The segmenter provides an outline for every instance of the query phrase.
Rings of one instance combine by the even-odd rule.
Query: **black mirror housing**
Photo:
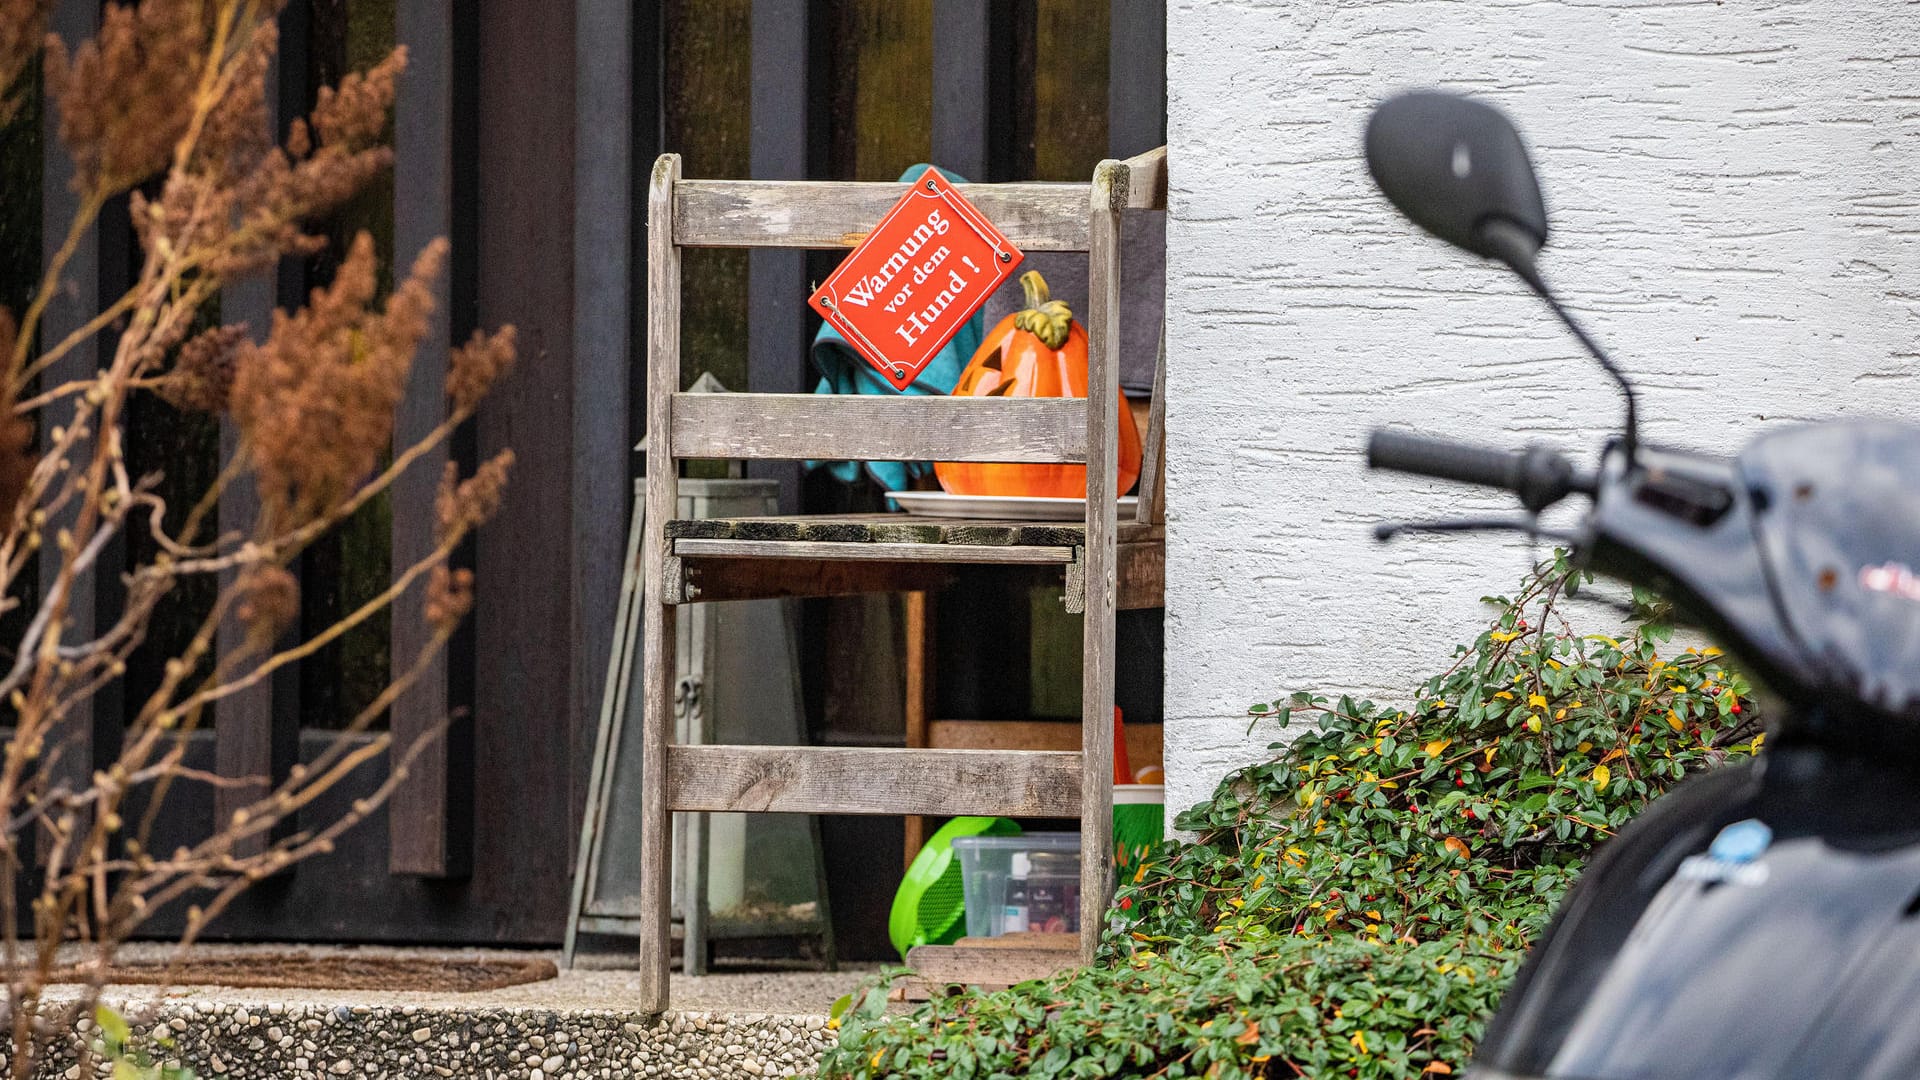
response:
[[[1528,257],[1545,244],[1549,232],[1543,201],[1526,147],[1516,128],[1499,109],[1460,95],[1423,90],[1398,96],[1378,105],[1368,123],[1365,145],[1369,169],[1378,187],[1406,217],[1440,239],[1485,257],[1511,261],[1516,238],[1533,248]],[[1496,230],[1489,236],[1489,226],[1500,223],[1508,227]]]

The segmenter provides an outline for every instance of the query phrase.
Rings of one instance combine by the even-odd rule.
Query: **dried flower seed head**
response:
[[[237,324],[210,329],[189,340],[179,351],[172,368],[161,380],[156,391],[161,398],[182,411],[225,412],[234,378],[236,350],[246,338],[247,324]]]
[[[229,88],[210,109],[204,122],[190,167],[191,171],[211,173],[223,187],[233,187],[255,171],[273,146],[267,99],[267,77],[278,42],[278,27],[271,19],[253,25],[248,37],[229,64]]]
[[[22,76],[41,47],[51,0],[4,0],[0,5],[0,126],[10,122],[18,110],[27,89]]]
[[[497,510],[508,480],[508,474],[515,459],[512,450],[503,450],[478,468],[472,476],[456,483],[457,471],[451,462],[445,469],[436,502],[436,536],[443,541],[462,536],[491,517]]]
[[[467,344],[451,351],[449,358],[446,392],[451,401],[454,414],[458,416],[471,415],[495,382],[513,363],[516,357],[516,330],[509,324],[490,335],[478,330]]]
[[[32,452],[34,428],[29,418],[16,414],[12,393],[0,389],[0,513],[5,513],[8,520],[19,521],[23,513],[29,522],[36,507],[22,505],[23,497],[28,490],[36,460]],[[11,312],[0,306],[0,357],[10,356],[16,343],[17,325]]]
[[[257,565],[242,573],[234,586],[240,595],[235,614],[247,631],[249,640],[259,647],[267,646],[284,630],[294,624],[300,613],[299,586],[293,575],[283,567],[275,565]]]
[[[146,0],[137,6],[108,4],[102,12],[99,32],[70,55],[60,39],[50,35],[46,42],[45,86],[60,115],[59,134],[75,164],[74,189],[84,195],[106,195],[129,187],[165,168],[189,125],[207,52],[210,7],[199,0]]]
[[[430,576],[424,602],[424,614],[428,623],[443,634],[450,634],[471,610],[473,577],[472,572],[466,569],[449,569],[444,563],[435,566]]]
[[[358,235],[329,288],[315,290],[307,307],[294,313],[277,312],[267,342],[240,344],[229,404],[251,447],[265,519],[274,528],[295,527],[318,516],[350,494],[369,475],[388,446],[396,407],[403,397],[414,351],[427,329],[433,305],[432,283],[445,256],[444,240],[429,245],[379,314],[370,309],[376,292],[375,259],[370,235]]]
[[[389,109],[394,98],[397,79],[405,68],[407,55],[404,46],[394,50],[387,58],[363,73],[348,74],[333,88],[321,88],[312,115],[312,129],[321,144],[351,152],[378,144],[385,134]]]

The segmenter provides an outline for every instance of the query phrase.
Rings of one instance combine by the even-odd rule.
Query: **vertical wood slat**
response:
[[[1007,47],[993,39],[992,0],[946,0],[933,6],[933,47],[931,139],[932,161],[977,183],[999,178],[990,175],[990,122],[988,106],[994,53]]]
[[[762,180],[798,180],[807,178],[810,37],[808,0],[753,0],[751,20],[751,97],[750,176]],[[749,252],[748,324],[748,391],[797,394],[806,390],[807,296],[806,251],[760,249]],[[777,480],[780,513],[799,512],[800,464],[793,462],[755,462],[748,465],[747,476]]]
[[[1163,523],[1165,516],[1166,334],[1163,322],[1158,345],[1140,479],[1135,519],[1142,523]]]
[[[642,837],[639,953],[637,1009],[650,1013],[663,1012],[668,1004],[670,984],[671,826],[668,797],[667,757],[673,722],[674,644],[676,608],[665,603],[666,523],[677,513],[677,467],[669,451],[672,401],[680,381],[680,252],[674,241],[674,187],[681,174],[680,156],[666,153],[654,163],[649,187],[647,268],[649,321],[647,344],[648,385],[647,434],[650,445],[662,451],[649,455],[646,483],[646,518],[643,546],[643,746],[640,819]]]
[[[240,809],[260,799],[286,778],[299,753],[298,670],[287,670],[215,704],[215,774],[244,783],[214,789],[214,821],[225,822]],[[306,93],[306,47],[310,9],[307,0],[287,4],[279,16],[280,46],[267,75],[267,110],[269,129],[279,139],[293,116],[304,110]],[[228,285],[221,294],[221,320],[228,325],[246,323],[251,339],[262,342],[269,333],[274,309],[281,300],[299,304],[300,260],[288,259],[286,265]],[[241,474],[221,492],[216,516],[221,532],[251,531],[261,507],[251,475]],[[216,651],[224,660],[244,645],[245,631],[237,616],[229,615],[217,631]],[[239,446],[239,431],[230,416],[221,418],[220,460],[229,461]],[[238,841],[234,854],[245,857],[263,852],[272,837],[263,833]],[[221,591],[232,587],[236,574],[225,570],[218,576]],[[255,657],[243,663],[242,672],[262,659]],[[292,818],[280,824],[284,831],[297,823]]]
[[[408,70],[400,83],[395,111],[394,224],[396,262],[406,263],[434,239],[454,232],[455,0],[424,0],[398,5],[395,37],[409,49]],[[444,650],[390,712],[394,761],[423,739],[432,739],[413,760],[408,778],[393,792],[388,811],[390,873],[431,877],[458,877],[470,869],[470,776],[470,726],[450,724],[436,737],[451,712],[448,654]],[[434,282],[435,306],[429,330],[416,353],[405,398],[397,412],[394,445],[410,445],[434,429],[445,417],[444,383],[453,328],[452,268]],[[398,574],[432,551],[436,543],[431,505],[451,448],[443,443],[401,476],[392,488],[393,504],[408,511],[395,514],[391,533],[392,569]],[[392,607],[391,668],[396,673],[409,669],[433,633],[418,603],[402,602]]]
[[[1166,0],[1111,0],[1108,91],[1109,155],[1122,159],[1163,144],[1166,140]]]
[[[46,344],[58,343],[100,309],[103,269],[102,230],[97,224],[79,243],[42,315],[39,340]],[[70,224],[79,208],[79,199],[71,187],[73,168],[58,139],[59,119],[57,106],[47,99],[42,119],[41,230],[43,267],[64,243]],[[66,785],[77,792],[89,786],[101,735],[109,723],[100,696],[76,702],[51,736],[53,758],[45,779],[49,786]],[[98,26],[100,6],[96,0],[57,0],[50,13],[48,29],[71,47],[92,36]],[[65,640],[72,643],[91,639],[96,628],[94,574],[74,579],[68,594]],[[67,353],[40,377],[46,387],[94,375],[102,360],[98,335]],[[38,560],[38,597],[50,597],[59,576],[60,560],[51,555],[51,544]],[[41,424],[39,437],[43,445],[60,407],[45,410],[50,422]],[[47,522],[47,535],[65,524],[70,515]],[[110,717],[116,729],[121,718]]]
[[[575,202],[573,232],[572,527],[572,706],[569,711],[574,763],[591,760],[598,707],[604,688],[602,660],[614,650],[617,589],[626,569],[616,523],[627,518],[632,487],[625,467],[630,449],[628,400],[608,388],[625,386],[633,362],[630,314],[633,308],[633,5],[630,0],[577,0],[575,30]],[[574,783],[569,822],[581,820],[588,799],[584,773],[577,766],[567,770]]]
[[[929,725],[935,708],[933,673],[934,643],[933,594],[924,590],[904,594],[903,619],[905,634],[904,695],[905,747],[922,748],[928,746]],[[908,815],[904,822],[904,852],[906,863],[909,867],[926,840],[925,816]]]
[[[1081,941],[1083,961],[1093,961],[1114,885],[1111,859],[1112,810],[1113,707],[1116,637],[1116,476],[1118,461],[1120,290],[1121,212],[1127,201],[1129,172],[1123,163],[1109,159],[1095,168],[1090,195],[1087,442],[1088,451],[1086,517],[1082,767]]]

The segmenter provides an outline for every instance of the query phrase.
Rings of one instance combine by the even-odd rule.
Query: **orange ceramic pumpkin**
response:
[[[1026,294],[1027,308],[1006,317],[988,333],[951,392],[953,396],[992,397],[1087,397],[1088,387],[1087,336],[1063,301],[1049,299],[1046,283],[1037,271],[1027,271],[1020,279]],[[1086,486],[1085,465],[972,462],[938,462],[934,469],[943,488],[951,494],[1085,498]],[[1118,494],[1129,490],[1139,476],[1142,453],[1138,432],[1124,398],[1118,403]]]

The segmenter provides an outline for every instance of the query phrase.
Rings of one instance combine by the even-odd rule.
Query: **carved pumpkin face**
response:
[[[1005,318],[987,334],[951,393],[955,396],[990,397],[1086,397],[1088,379],[1087,336],[1063,302],[1049,299],[1045,282],[1036,270],[1021,276],[1028,307]],[[943,488],[952,494],[1084,498],[1086,489],[1085,466],[1072,464],[938,462],[934,469]],[[1118,404],[1118,473],[1116,491],[1123,494],[1137,481],[1142,455],[1139,434],[1124,398]]]

